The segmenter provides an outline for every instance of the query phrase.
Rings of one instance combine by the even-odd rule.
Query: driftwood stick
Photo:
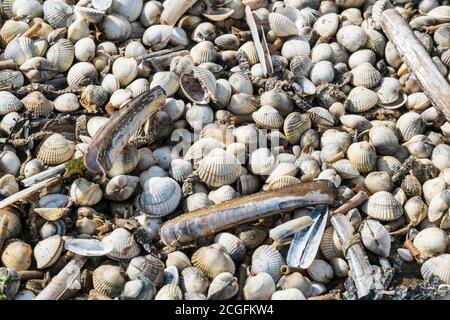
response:
[[[363,203],[368,199],[368,194],[364,191],[361,190],[344,204],[335,210],[331,212],[331,216],[339,214],[345,214],[351,210],[352,209],[357,207]]]
[[[369,294],[374,285],[374,280],[373,271],[363,248],[361,244],[354,235],[355,230],[347,217],[341,214],[338,214],[331,217],[331,222],[343,246],[345,256],[348,261],[352,277],[356,287],[358,298],[361,299]]]
[[[416,78],[423,90],[434,106],[443,114],[447,121],[450,121],[450,85],[442,75],[436,66],[424,47],[414,34],[411,28],[402,17],[395,9],[389,9],[382,12],[381,21],[382,28],[388,37],[394,44],[404,62],[408,65],[409,69]]]
[[[11,59],[7,59],[9,60],[4,60],[0,61],[0,70],[10,69],[15,70],[19,69],[18,68],[17,64]]]
[[[22,200],[31,195],[47,187],[49,187],[53,185],[58,182],[59,182],[59,176],[56,177],[52,178],[51,178],[38,183],[30,187],[16,193],[0,201],[0,209],[1,209],[13,204],[18,201]]]
[[[52,280],[35,298],[35,300],[57,300],[64,294],[66,290],[70,288],[75,279],[80,275],[82,266],[83,266],[87,259],[86,257],[76,256],[52,279]]]
[[[226,201],[210,207],[193,211],[168,221],[162,225],[160,231],[161,241],[166,245],[176,246],[193,241],[199,238],[216,233],[247,222],[253,221],[273,215],[293,210],[297,208],[322,204],[332,204],[335,198],[335,186],[327,180],[320,180],[314,182],[298,184],[275,190],[260,192],[252,195]]]

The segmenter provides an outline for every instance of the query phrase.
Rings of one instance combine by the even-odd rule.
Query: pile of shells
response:
[[[219,300],[236,299],[297,300],[346,297],[349,268],[345,248],[328,220],[316,257],[307,269],[286,267],[290,238],[281,244],[270,232],[278,225],[311,214],[309,207],[240,225],[198,240],[191,246],[167,249],[159,238],[160,225],[174,217],[262,191],[323,179],[331,181],[337,189],[337,198],[330,211],[342,205],[363,188],[370,195],[367,201],[347,214],[372,265],[394,270],[394,283],[409,288],[436,279],[441,284],[450,285],[450,123],[435,109],[393,44],[382,31],[380,21],[383,10],[394,7],[406,19],[446,80],[450,81],[450,8],[444,0],[395,1],[385,0],[228,0],[151,1],[137,0],[3,0],[0,5],[0,193],[3,200],[40,181],[35,177],[67,167],[65,176],[31,196],[0,208],[0,278],[12,279],[0,294],[10,299],[35,299],[75,254],[88,257],[81,271],[81,289],[67,293],[59,299],[120,299]],[[164,106],[136,132],[105,174],[91,174],[80,163],[94,138],[118,111],[139,95],[160,86],[166,94]],[[262,38],[257,40],[249,27],[249,8]]]

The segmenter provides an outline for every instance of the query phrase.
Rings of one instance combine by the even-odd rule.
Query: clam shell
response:
[[[67,113],[73,112],[79,109],[80,105],[78,101],[78,99],[76,95],[72,93],[64,93],[66,94],[59,95],[53,102],[54,107],[56,111]]]
[[[183,211],[188,212],[190,212],[211,206],[213,204],[208,198],[207,194],[204,192],[197,192],[193,194],[188,196],[183,203]]]
[[[14,152],[10,151],[3,151],[1,152],[0,153],[0,173],[7,174],[11,174],[15,176],[19,173],[20,165],[21,167],[20,160],[18,157]]]
[[[283,37],[297,35],[299,31],[295,23],[287,17],[283,15],[278,13],[273,12],[268,15],[268,18],[271,31],[275,33],[276,36]]]
[[[404,210],[405,218],[407,223],[411,223],[414,226],[418,225],[421,221],[427,217],[427,206],[422,200],[419,196],[415,196],[411,198],[404,204]]]
[[[140,181],[138,177],[126,175],[118,175],[111,179],[108,183],[105,188],[105,197],[112,200],[117,201],[123,201],[129,198],[134,192],[139,182]]]
[[[336,13],[332,12],[323,15],[319,17],[313,26],[314,30],[319,34],[319,36],[327,38],[331,38],[335,35],[338,30],[339,24],[339,17]]]
[[[379,171],[381,172],[373,171],[368,174],[365,179],[364,183],[369,192],[374,193],[378,192],[379,191],[386,191],[390,192],[393,189],[394,185],[392,181],[391,177],[387,172]]]
[[[384,191],[379,191],[372,195],[369,199],[367,205],[367,213],[371,218],[382,221],[392,221],[398,219],[403,213],[402,207],[400,205],[391,193]]]
[[[240,196],[240,194],[236,191],[229,185],[225,185],[213,191],[211,191],[208,195],[208,197],[213,203],[217,204],[221,202],[227,201]]]
[[[186,254],[181,251],[175,251],[170,253],[169,253],[167,257],[166,263],[166,267],[175,266],[178,270],[180,273],[184,268],[192,266],[191,262],[189,258]]]
[[[219,244],[223,246],[225,251],[234,261],[238,261],[242,260],[246,252],[246,248],[242,241],[236,236],[230,233],[224,232],[223,233],[219,233],[214,237],[214,242]]]
[[[228,105],[227,108],[229,111],[236,115],[245,115],[250,114],[255,111],[257,110],[257,106],[256,101],[252,95],[247,93],[237,93],[232,95]]]
[[[128,20],[123,16],[119,14],[113,13],[114,14],[109,14],[104,17],[100,25],[101,29],[104,33],[106,40],[112,41],[116,41],[120,42],[130,38],[131,34],[131,26]]]
[[[434,166],[438,168],[438,169],[442,171],[448,168],[450,168],[450,146],[446,144],[441,143],[436,146],[433,150],[431,157]]]
[[[248,277],[245,283],[243,290],[243,295],[245,300],[270,300],[272,295],[276,291],[275,283],[272,277],[268,273],[261,272],[254,276]]]
[[[364,87],[360,86],[361,87],[356,87],[351,90],[346,100],[345,105],[346,109],[351,112],[358,113],[367,111],[373,108],[378,102],[378,95],[373,91]]]
[[[7,226],[6,231],[5,239],[9,239],[15,237],[16,237],[20,234],[22,230],[22,226],[20,221],[18,212],[11,208],[7,208],[5,209],[0,209],[0,218],[2,219],[5,217],[7,217],[9,221]]]
[[[121,292],[120,300],[151,300],[155,297],[156,293],[156,289],[154,284],[150,280],[143,278],[145,279],[139,279],[128,281],[125,285],[122,294]]]
[[[159,86],[165,90],[167,96],[171,96],[175,94],[178,90],[180,86],[180,80],[176,74],[172,72],[166,71],[161,71],[163,72],[158,72],[154,74],[153,78],[150,84],[150,89],[151,89]],[[136,76],[137,74],[137,69],[136,71]],[[134,62],[136,61],[133,58]]]
[[[149,1],[144,3],[143,7],[141,13],[140,11],[139,21],[144,27],[148,27],[152,25],[156,24],[159,22],[163,7],[158,1]]]
[[[436,227],[432,227],[421,230],[415,237],[413,241],[414,245],[420,253],[420,258],[426,259],[443,253],[445,252],[448,241],[448,237],[446,233],[442,230]]]
[[[305,297],[309,297],[310,296],[312,292],[312,288],[310,280],[298,272],[294,272],[287,275],[283,275],[280,279],[277,284],[277,288],[280,288],[284,290],[288,289],[293,288],[297,289],[301,291]]]
[[[367,35],[361,27],[354,25],[347,25],[340,28],[336,35],[337,42],[350,52],[354,52],[362,48],[366,45],[367,41]]]
[[[151,26],[147,29],[145,31],[142,37],[143,43],[149,47],[154,50],[160,50],[164,48],[168,43],[172,37],[173,27],[165,25],[156,24]]]
[[[60,235],[54,235],[38,242],[34,249],[33,253],[35,258],[38,269],[44,269],[49,267],[55,263],[60,256],[62,251],[64,242]]]
[[[404,141],[408,141],[414,136],[422,133],[424,128],[424,124],[421,117],[419,113],[413,112],[407,112],[400,116],[396,122],[396,126],[398,129],[401,137]]]
[[[102,265],[94,270],[92,280],[94,289],[112,298],[118,297],[124,288],[126,282],[126,278],[125,273],[121,267],[112,265]]]
[[[85,62],[78,62],[71,67],[68,72],[67,77],[67,81],[69,85],[74,87],[79,86],[85,86],[93,83],[96,79],[98,74],[96,68],[91,63]]]
[[[78,255],[90,257],[95,257],[107,255],[109,253],[114,249],[112,243],[105,244],[98,240],[94,239],[69,239],[65,241],[64,248]]]
[[[312,279],[321,283],[328,283],[333,277],[333,270],[331,266],[325,261],[320,259],[315,259],[308,268],[307,270],[309,275]]]
[[[47,116],[51,114],[54,108],[54,104],[45,97],[41,92],[37,91],[33,91],[23,98],[22,101],[23,104],[27,110],[32,113],[32,115],[37,117],[42,116]]]
[[[114,62],[112,68],[112,72],[119,82],[121,86],[125,86],[129,84],[137,77],[138,73],[138,66],[136,60],[133,58],[118,57]],[[170,87],[165,86],[161,85],[162,89],[169,89]],[[167,90],[167,94],[169,95],[173,94],[171,90]],[[175,91],[179,88],[177,87]]]
[[[96,204],[102,200],[103,192],[99,185],[89,181],[84,178],[77,178],[72,184],[69,191],[70,196],[77,206],[91,206]]]
[[[327,260],[331,260],[335,258],[341,258],[343,257],[343,253],[341,244],[337,234],[334,229],[333,227],[328,227],[324,232],[320,245],[320,250],[323,255]]]
[[[377,126],[370,129],[369,133],[370,141],[371,145],[375,148],[378,154],[385,155],[393,155],[397,152],[399,148],[399,144],[397,136],[393,130],[385,126]]]
[[[350,71],[352,74],[352,78],[351,82],[354,87],[362,86],[370,89],[374,87],[379,83],[381,79],[381,75],[379,71],[373,67],[370,63],[362,63],[355,68]]]
[[[447,6],[442,5],[434,8],[427,13],[427,16],[432,18],[438,21],[439,22],[450,22],[450,8]]]
[[[284,266],[284,259],[278,251],[272,247],[268,245],[262,245],[255,250],[252,256],[251,266],[251,270],[253,274],[265,273],[269,274],[276,283],[282,275],[280,269],[283,264]]]
[[[283,125],[284,132],[290,144],[298,144],[302,135],[306,130],[311,128],[311,122],[310,118],[305,115],[298,112],[291,112],[286,118]]]
[[[73,8],[68,4],[62,1],[54,0],[47,0],[49,1],[44,1],[43,6],[44,19],[49,23],[55,28],[59,28],[68,27],[72,23],[73,19]]]
[[[249,162],[250,168],[253,173],[257,175],[269,175],[272,170],[275,163],[275,157],[269,149],[265,148],[259,148],[251,153],[249,158]]]
[[[239,287],[238,283],[237,278],[232,275],[231,273],[227,272],[223,272],[215,277],[211,282],[208,291],[208,296],[207,294],[208,299],[213,300],[226,300],[230,299],[238,293]]]
[[[242,168],[240,162],[232,155],[226,152],[225,150],[217,148],[211,151],[206,157],[199,161],[197,173],[200,179],[207,184],[213,187],[219,187],[228,184],[234,183],[238,179],[242,172]]]
[[[147,213],[157,217],[164,216],[172,212],[177,208],[181,198],[181,189],[177,182],[171,178],[167,177],[154,177],[147,180],[144,185],[144,190],[138,200],[140,208]]]
[[[355,178],[359,176],[359,172],[355,165],[349,160],[345,159],[343,159],[335,162],[329,165],[344,179],[351,179]]]
[[[350,145],[347,151],[347,157],[360,173],[368,173],[372,171],[375,166],[377,157],[375,150],[371,146],[368,142],[364,141],[362,142],[357,142]]]
[[[192,264],[196,267],[200,269],[208,278],[212,279],[222,272],[228,272],[234,275],[235,269],[235,265],[233,261],[228,254],[224,252],[224,248],[220,245],[212,245],[207,247],[202,247],[195,251],[191,258]]]
[[[11,112],[15,112],[19,111],[22,107],[22,102],[15,96],[9,92],[5,91],[0,91],[0,115],[5,115]]]
[[[334,71],[331,62],[327,61],[321,61],[317,63],[312,67],[310,74],[311,81],[316,85],[322,84],[325,83],[332,82],[334,78]]]
[[[176,181],[180,183],[181,183],[193,172],[193,168],[191,163],[185,160],[181,159],[172,159],[171,164],[170,170],[169,172],[171,177]]]
[[[54,133],[45,140],[39,147],[37,154],[37,158],[41,160],[47,164],[54,165],[62,163],[70,159],[74,152],[75,148],[74,144],[70,141],[66,140],[61,134]]]
[[[391,241],[389,233],[387,229],[379,222],[375,220],[367,219],[364,224],[361,231],[361,235],[362,241],[365,247],[372,252],[380,256],[387,257],[388,258],[391,246]]]
[[[450,284],[450,254],[443,254],[437,257],[433,257],[424,262],[421,268],[421,273],[424,279],[428,279],[433,276],[439,277],[439,280],[446,284]]]
[[[4,55],[5,59],[12,59],[19,67],[29,59],[33,57],[38,55],[33,45],[33,41],[27,37],[19,37],[9,42],[5,49]]]
[[[428,219],[432,222],[439,220],[448,210],[450,206],[450,191],[446,190],[440,192],[433,197],[429,205],[428,212]]]
[[[7,174],[0,178],[0,190],[1,194],[7,197],[19,192],[19,186],[17,182],[15,177],[11,174]]]
[[[123,228],[117,228],[107,236],[102,239],[102,243],[106,245],[111,245],[112,243],[113,248],[111,252],[107,256],[114,260],[127,260],[131,259],[135,257],[140,253],[140,249],[133,236],[130,232]]]
[[[27,270],[31,267],[33,251],[31,246],[26,243],[19,240],[20,241],[13,241],[6,244],[1,254],[0,259],[2,264],[7,268],[12,268],[18,271],[22,271]]]
[[[151,255],[147,255],[145,256],[138,256],[132,259],[129,264],[126,271],[127,276],[132,280],[142,278],[146,278],[153,282],[157,286],[161,285],[163,280],[164,274],[164,263],[157,258]]]
[[[200,269],[195,267],[187,267],[182,270],[180,280],[180,286],[184,293],[206,293],[209,286],[209,280],[205,277]]]
[[[284,120],[280,113],[274,108],[270,106],[263,106],[256,111],[252,113],[252,117],[256,124],[261,127],[269,129],[278,129],[282,127]]]
[[[183,294],[181,290],[177,284],[166,284],[160,289],[155,297],[155,300],[182,300],[183,298]]]
[[[215,48],[213,43],[210,41],[202,41],[191,48],[190,53],[192,57],[195,64],[198,65],[202,63],[209,62],[213,62],[216,60],[217,56],[217,52]]]
[[[306,300],[306,299],[302,292],[299,290],[295,288],[291,288],[287,289],[274,292],[271,298],[271,300]]]

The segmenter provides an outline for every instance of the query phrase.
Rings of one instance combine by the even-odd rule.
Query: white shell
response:
[[[375,220],[368,219],[365,222],[361,231],[361,235],[362,241],[365,247],[369,250],[376,254],[381,256],[388,257],[390,252],[391,244],[391,240],[388,231],[382,224]]]
[[[150,215],[159,217],[164,216],[172,212],[177,208],[181,198],[181,189],[177,182],[171,178],[167,177],[154,177],[147,180],[144,184],[144,190],[138,199],[140,208]]]
[[[127,260],[131,259],[135,257],[140,254],[140,249],[133,236],[129,231],[123,228],[117,228],[112,232],[108,235],[102,239],[102,243],[106,246],[113,246],[113,249],[106,255],[110,258],[114,260]]]

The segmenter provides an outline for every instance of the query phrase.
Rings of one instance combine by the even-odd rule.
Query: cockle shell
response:
[[[17,89],[23,86],[24,82],[24,77],[22,73],[23,72],[6,69],[8,70],[4,70],[0,71],[0,88],[4,90],[15,89]]]
[[[113,249],[107,256],[114,260],[128,260],[133,258],[139,254],[140,249],[133,236],[130,232],[123,228],[117,228],[107,236],[102,239],[102,241],[105,245],[112,244]]]
[[[446,284],[450,284],[450,254],[444,254],[431,258],[424,262],[421,268],[421,273],[424,279],[428,279],[433,276],[438,277],[440,281],[444,282]]]
[[[433,197],[429,205],[428,212],[428,219],[432,222],[439,220],[442,216],[449,212],[450,204],[450,192],[449,190],[445,190],[438,193]]]
[[[68,27],[72,23],[73,19],[73,8],[68,4],[62,1],[54,0],[50,0],[48,1],[44,1],[43,6],[44,19],[48,22],[55,28],[59,28]]]
[[[312,82],[316,85],[317,85],[325,83],[332,82],[334,78],[334,74],[333,65],[328,61],[320,61],[315,64],[312,68],[310,74],[310,78]]]
[[[284,120],[280,113],[274,108],[270,106],[263,106],[256,111],[252,113],[252,117],[256,124],[261,127],[269,129],[278,129],[282,127]]]
[[[325,258],[328,260],[332,260],[333,258],[342,257],[343,257],[343,253],[341,244],[336,232],[335,231],[333,227],[328,227],[330,228],[325,229],[320,245],[320,250]]]
[[[19,240],[20,241],[13,241],[5,244],[1,256],[1,262],[4,266],[8,268],[12,268],[18,271],[28,270],[30,268],[32,261],[33,250],[32,250],[31,246],[26,243]]]
[[[174,211],[177,207],[181,199],[181,189],[177,182],[171,178],[167,177],[154,177],[147,180],[144,185],[144,190],[138,200],[140,208],[147,213],[157,217],[164,216]]]
[[[230,299],[238,293],[239,287],[238,283],[237,278],[232,275],[231,273],[227,272],[223,272],[216,276],[211,282],[209,286],[208,293],[208,299],[215,300],[226,300]]]
[[[75,148],[73,142],[67,140],[60,134],[54,133],[45,140],[39,147],[37,154],[37,158],[43,161],[44,163],[52,165],[63,163],[71,158],[74,152]]]
[[[361,235],[362,241],[365,247],[372,252],[376,254],[388,258],[391,246],[391,241],[388,230],[379,222],[375,220],[367,219],[365,221],[361,231]]]
[[[38,242],[34,249],[33,253],[37,264],[37,269],[44,269],[49,267],[54,264],[61,254],[63,247],[64,242],[60,235],[56,235],[45,239]]]
[[[277,283],[277,288],[280,288],[284,290],[288,289],[293,288],[297,289],[301,291],[305,297],[309,297],[311,294],[312,288],[311,283],[309,279],[298,272],[294,272],[287,275],[283,275]]]
[[[155,297],[156,293],[156,289],[154,283],[148,279],[145,278],[133,280],[126,282],[123,290],[120,296],[119,300],[151,300]]]
[[[95,57],[96,52],[96,48],[94,40],[89,37],[88,37],[80,39],[76,42],[74,46],[75,52],[75,57],[80,61],[89,61]]]
[[[105,197],[112,200],[117,201],[123,201],[129,198],[134,192],[139,182],[140,181],[138,177],[126,175],[118,175],[111,179],[108,183],[105,188]]]
[[[447,169],[445,168],[450,168],[450,146],[446,144],[440,143],[442,144],[439,144],[433,149],[431,157],[434,166],[435,166],[441,171]]]
[[[213,204],[208,198],[207,194],[204,192],[197,192],[193,194],[188,196],[183,203],[183,211],[186,212],[190,212],[204,208],[211,206]]]
[[[150,280],[157,286],[158,286],[162,283],[164,274],[164,263],[157,258],[151,255],[147,255],[145,256],[138,256],[133,258],[130,262],[126,271],[127,277],[133,280],[141,278],[146,278]]]
[[[201,180],[212,187],[218,187],[235,182],[238,179],[242,172],[242,168],[240,162],[232,155],[222,149],[218,148],[209,152],[207,156],[200,160],[197,172]]]
[[[130,145],[126,145],[119,154],[113,163],[111,169],[107,173],[108,177],[113,177],[118,175],[129,174],[135,169],[139,162],[139,154],[138,150],[134,147]]]
[[[328,13],[321,16],[316,21],[313,26],[314,30],[322,37],[328,38],[332,38],[336,33],[338,31],[339,23],[339,17],[336,13],[332,12],[333,13]]]
[[[379,191],[386,191],[390,192],[393,189],[394,185],[392,181],[391,177],[387,172],[379,171],[373,171],[368,174],[365,179],[364,183],[369,192],[374,193],[378,192]]]
[[[337,42],[350,52],[354,52],[364,47],[367,41],[367,35],[361,27],[353,25],[348,25],[339,29],[336,35]]]
[[[20,160],[16,154],[14,152],[10,151],[4,151],[0,152],[0,173],[5,174],[11,174],[15,176],[19,173],[20,166]]]
[[[19,67],[29,59],[39,54],[33,45],[33,41],[27,37],[19,37],[9,42],[5,49],[4,56],[7,59],[12,59]]]
[[[228,185],[224,185],[224,186],[212,191],[208,194],[208,198],[215,204],[233,199],[238,197],[241,195],[236,191],[234,190],[232,186]]]
[[[331,266],[325,261],[320,259],[315,259],[308,268],[308,273],[312,279],[321,283],[328,283],[333,277],[333,270]]]
[[[120,266],[110,265],[102,265],[94,270],[92,280],[94,289],[112,298],[119,296],[123,289],[125,285],[126,281],[126,276],[124,271]]]
[[[181,251],[176,251],[169,253],[167,257],[166,264],[167,267],[174,266],[178,269],[179,273],[180,272],[185,268],[191,266],[192,266],[190,259],[186,255],[186,254]]]
[[[131,26],[128,20],[123,16],[119,14],[113,13],[114,14],[109,14],[104,17],[100,25],[101,29],[104,33],[106,39],[110,41],[123,41],[130,38],[131,32]]]
[[[186,293],[206,293],[209,286],[209,281],[204,275],[200,269],[196,267],[187,267],[182,270],[180,280],[180,286],[182,290]]]
[[[403,213],[402,207],[400,205],[391,193],[384,191],[379,191],[372,195],[369,199],[367,205],[367,213],[371,218],[382,221],[392,221],[398,219]]]
[[[233,261],[227,253],[225,253],[224,249],[221,245],[215,244],[207,247],[202,247],[195,251],[191,258],[192,264],[196,267],[200,269],[208,278],[212,279],[222,272],[229,272],[234,275],[235,269],[235,265]]]
[[[251,153],[249,158],[249,162],[250,168],[253,173],[257,175],[269,175],[272,170],[275,163],[275,157],[269,149],[265,148],[259,148]]]
[[[6,174],[0,178],[0,193],[5,196],[7,197],[12,195],[18,192],[19,190],[19,186],[17,182],[15,177],[11,174]]]
[[[348,111],[358,113],[367,111],[373,108],[378,102],[378,98],[377,94],[373,91],[364,87],[360,86],[361,87],[356,87],[350,91],[350,92],[345,103],[345,106]]]
[[[419,196],[415,196],[411,198],[404,204],[404,215],[407,223],[411,223],[414,226],[418,225],[421,221],[427,217],[427,206],[422,200]]]
[[[112,68],[112,72],[119,82],[121,86],[125,86],[131,83],[135,79],[138,74],[138,66],[136,60],[133,58],[118,57],[114,62]],[[168,90],[167,94],[169,95],[173,94]],[[160,85],[165,89],[168,87]]]
[[[411,197],[416,196],[420,196],[422,193],[422,187],[420,182],[415,176],[411,175],[407,175],[403,180],[401,186],[401,187],[405,192],[407,196]]]
[[[226,253],[235,261],[240,261],[244,257],[246,250],[245,246],[242,241],[237,237],[230,233],[225,232],[215,235],[214,242],[219,244],[223,246]]]
[[[266,273],[262,272],[252,276],[248,277],[244,286],[243,290],[244,300],[270,300],[272,295],[276,290],[275,282],[271,276]]]
[[[54,107],[56,111],[67,113],[73,112],[79,109],[80,105],[78,101],[78,99],[76,95],[72,93],[64,93],[66,94],[59,95],[53,102]]]
[[[330,261],[330,265],[331,265],[333,269],[334,275],[337,278],[344,278],[348,276],[349,268],[348,264],[347,263],[344,259],[340,258],[335,258]]]
[[[167,96],[171,96],[174,95],[179,88],[180,86],[180,81],[178,77],[175,73],[166,71],[161,71],[163,72],[158,72],[154,74],[153,78],[150,84],[150,89],[160,86],[165,90]],[[135,64],[136,61],[133,59]],[[136,71],[136,76],[137,74],[137,69]]]
[[[11,93],[6,91],[0,91],[0,115],[5,115],[11,112],[15,112],[20,110],[21,109],[23,104],[22,103],[18,98]]]
[[[181,159],[173,159],[171,162],[171,166],[169,172],[172,178],[178,182],[180,183],[184,181],[193,171],[193,168],[191,163],[185,160]]]
[[[281,55],[285,58],[289,60],[290,60],[295,56],[301,56],[305,55],[309,56],[310,52],[310,44],[303,38],[305,37],[296,36],[290,38],[285,41],[281,50]]]
[[[22,230],[22,226],[21,222],[19,218],[19,213],[15,210],[12,208],[8,208],[4,209],[0,209],[0,217],[1,219],[6,218],[8,218],[8,224],[6,228],[5,240],[6,239],[8,239],[16,237],[20,234]]]
[[[75,54],[75,49],[73,45],[69,40],[65,39],[60,39],[51,46],[48,50],[46,54],[46,58],[56,67],[59,72],[64,72],[68,70],[71,66],[73,62]]]
[[[281,266],[284,265],[284,261],[281,255],[277,250],[272,247],[268,245],[262,245],[255,250],[252,256],[251,269],[252,273],[256,274],[261,273],[266,273],[270,275],[274,280],[274,281],[278,281],[282,274],[280,270]]]
[[[67,81],[70,86],[85,86],[94,82],[98,74],[96,68],[91,63],[87,62],[78,62],[71,67],[67,75]]]
[[[448,235],[442,230],[436,227],[432,227],[421,230],[416,236],[413,241],[414,244],[420,253],[420,258],[426,259],[440,254],[445,252],[446,247],[448,242]]]
[[[355,68],[350,71],[353,75],[351,81],[353,86],[362,86],[370,89],[374,87],[379,83],[381,79],[381,75],[379,71],[373,67],[371,63],[362,63]]]
[[[77,178],[72,184],[69,192],[72,199],[76,205],[81,206],[91,206],[96,204],[102,200],[103,192],[99,185],[88,180],[84,178]]]
[[[44,239],[55,235],[64,236],[66,232],[66,228],[65,224],[63,220],[59,219],[60,220],[50,221],[46,221],[42,227],[40,228],[39,233],[42,239]]]
[[[341,159],[329,165],[344,179],[351,179],[355,178],[359,176],[359,172],[357,168],[353,164],[350,160],[345,159]]]
[[[183,298],[183,294],[181,290],[177,284],[166,284],[160,289],[155,297],[155,300],[182,300]]]
[[[52,113],[54,108],[54,104],[45,97],[41,92],[37,91],[33,91],[23,98],[22,102],[26,109],[34,115],[32,116],[47,116]]]
[[[295,35],[299,34],[298,33],[298,29],[294,22],[287,17],[283,15],[278,13],[273,12],[268,15],[268,17],[271,31],[273,31],[277,36],[281,37],[285,37]]]
[[[274,292],[271,298],[271,300],[306,300],[305,296],[303,294],[299,289],[294,288],[291,288],[287,289]]]
[[[399,148],[399,144],[397,136],[393,130],[385,126],[376,126],[371,128],[369,132],[369,136],[371,145],[376,149],[377,153],[384,155],[393,155],[397,152]]]
[[[305,115],[298,112],[291,112],[286,118],[283,125],[284,132],[287,138],[291,144],[298,144],[302,135],[305,131],[311,127],[311,122],[310,118]]]
[[[367,173],[372,171],[375,166],[376,160],[377,159],[375,151],[368,142],[362,141],[364,142],[357,142],[350,145],[347,151],[348,158],[358,171],[362,173]]]
[[[446,183],[444,178],[442,177],[439,177],[425,181],[422,187],[423,193],[425,199],[427,204],[430,204],[435,195],[442,191],[446,189]]]

